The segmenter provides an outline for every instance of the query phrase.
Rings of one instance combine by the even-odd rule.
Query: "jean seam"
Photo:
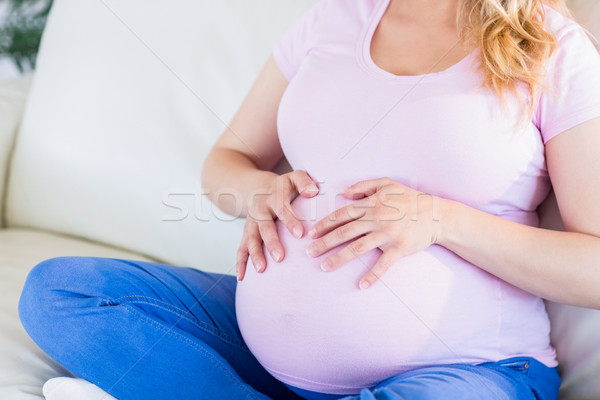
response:
[[[223,365],[221,361],[217,359],[211,354],[197,345],[196,343],[165,327],[150,319],[140,312],[125,304],[124,309],[131,313],[135,314],[141,321],[155,328],[187,345],[191,348],[197,351],[213,362],[232,382],[249,396],[254,399],[261,400],[255,394],[248,390],[245,382],[240,382],[240,380],[232,374],[227,367]]]
[[[239,341],[233,339],[227,335],[222,333],[216,329],[212,328],[209,326],[205,327],[201,326],[197,323],[184,315],[179,314],[162,305],[149,302],[139,301],[127,301],[125,302],[119,303],[123,305],[130,304],[145,304],[160,308],[168,312],[170,312],[179,317],[186,320],[196,326],[200,329],[219,338],[220,339],[227,342],[232,345],[244,349]]]
[[[122,296],[118,298],[114,299],[114,301],[118,301],[122,299],[131,298],[142,298],[162,303],[167,304],[171,307],[178,310],[183,313],[189,313],[189,311],[186,311],[181,308],[177,307],[177,306],[170,303],[163,302],[162,300],[147,296],[141,295],[128,295],[126,296]]]
[[[169,303],[164,302],[160,300],[146,296],[139,296],[132,295],[128,296],[124,296],[113,300],[109,300],[110,303],[116,302],[123,305],[131,303],[136,304],[145,304],[155,306],[173,314],[189,322],[204,331],[215,336],[220,339],[243,350],[249,350],[245,347],[243,342],[238,339],[220,331],[206,322],[193,319],[188,316],[190,313],[179,308]],[[152,302],[136,301],[134,300],[118,301],[125,298],[142,298],[150,300]]]

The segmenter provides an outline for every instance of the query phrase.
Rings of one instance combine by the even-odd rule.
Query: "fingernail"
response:
[[[305,189],[305,192],[317,192],[318,190],[317,186],[311,185],[309,186]]]
[[[309,237],[312,238],[314,237],[316,233],[316,229],[315,228],[311,228],[308,233]]]
[[[279,251],[275,250],[272,253],[273,258],[275,261],[279,261],[281,257],[281,253],[280,255]]]
[[[315,249],[313,245],[311,245],[306,248],[306,254],[309,256],[314,257],[315,253]]]
[[[293,233],[296,238],[301,238],[302,234],[302,230],[298,227],[297,227],[293,229]]]
[[[257,264],[254,265],[256,272],[259,272],[259,265]]]
[[[364,290],[365,289],[366,289],[370,286],[369,282],[365,281],[361,283],[360,284],[360,288]]]
[[[331,265],[329,261],[327,260],[326,260],[322,262],[320,266],[323,271],[327,272],[329,269]]]

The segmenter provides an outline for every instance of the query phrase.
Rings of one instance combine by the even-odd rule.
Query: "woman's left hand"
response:
[[[328,257],[322,262],[321,267],[324,271],[333,271],[349,261],[376,248],[381,249],[383,253],[371,270],[360,279],[359,288],[365,289],[374,284],[398,259],[425,249],[438,241],[441,229],[441,223],[439,215],[441,198],[414,190],[389,178],[384,178],[361,181],[345,189],[343,194],[345,198],[359,200],[333,212],[316,223],[309,232],[309,237],[316,239],[307,249],[308,256],[316,257],[341,244],[350,241],[346,247]]]

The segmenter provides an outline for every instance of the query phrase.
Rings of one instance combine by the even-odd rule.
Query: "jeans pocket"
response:
[[[500,366],[512,369],[513,370],[524,373],[524,374],[528,374],[530,367],[530,359],[526,358],[519,358],[517,359],[509,359],[501,361],[500,360],[497,364]]]

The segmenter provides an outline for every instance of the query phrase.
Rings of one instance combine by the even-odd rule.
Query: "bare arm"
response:
[[[221,135],[206,158],[202,170],[202,185],[210,200],[227,214],[243,217],[247,216],[247,200],[250,193],[258,187],[264,187],[265,183],[278,175],[270,171],[283,156],[277,134],[276,121],[278,106],[288,82],[279,69],[272,56],[270,56],[229,126]],[[225,194],[229,193],[234,195],[219,195],[219,193]]]
[[[575,127],[550,140],[546,145],[547,165],[560,210],[567,232],[552,231],[518,224],[474,209],[456,202],[443,201],[442,220],[443,232],[438,243],[446,247],[474,264],[516,286],[550,300],[585,307],[600,308],[600,206],[600,155],[600,119],[595,119]]]
[[[202,171],[202,185],[210,200],[223,211],[231,215],[246,218],[244,232],[237,256],[236,268],[238,279],[242,280],[245,274],[247,261],[250,256],[258,272],[263,272],[266,267],[266,261],[262,246],[263,241],[273,260],[278,262],[283,259],[285,251],[279,239],[274,219],[278,218],[295,237],[302,237],[303,227],[291,209],[290,202],[299,194],[306,197],[315,196],[318,192],[318,187],[305,171],[294,171],[281,175],[270,171],[284,156],[278,137],[277,126],[277,114],[280,101],[288,83],[271,55],[229,126],[218,139],[205,160]]]

